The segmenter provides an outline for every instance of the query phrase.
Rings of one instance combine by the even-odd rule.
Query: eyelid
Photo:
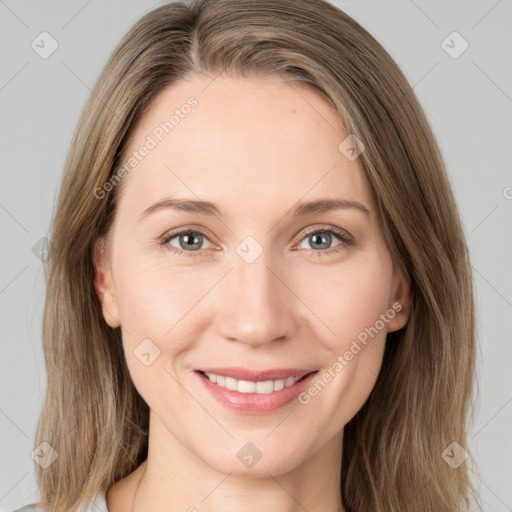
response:
[[[344,239],[352,241],[353,237],[347,230],[331,225],[320,225],[316,224],[302,232],[302,236],[301,240],[312,233],[317,232],[324,232],[322,231],[330,232],[334,232],[338,236]]]

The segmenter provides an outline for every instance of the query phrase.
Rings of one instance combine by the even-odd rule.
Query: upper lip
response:
[[[255,370],[239,367],[217,368],[201,368],[197,370],[202,372],[225,376],[234,378],[238,380],[245,380],[259,382],[274,380],[286,379],[290,377],[302,377],[316,370],[289,368],[279,368],[263,370]]]

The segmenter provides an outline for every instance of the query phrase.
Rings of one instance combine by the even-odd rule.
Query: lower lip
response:
[[[253,393],[242,393],[237,391],[233,391],[213,383],[204,375],[200,372],[195,372],[205,387],[216,399],[229,408],[237,412],[247,414],[267,414],[275,411],[283,407],[295,399],[300,393],[306,389],[317,372],[310,373],[305,377],[291,386],[275,392],[265,394]]]

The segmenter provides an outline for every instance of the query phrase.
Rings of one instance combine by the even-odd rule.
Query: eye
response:
[[[165,246],[172,251],[182,255],[196,257],[202,254],[199,249],[206,247],[202,247],[205,240],[211,245],[205,234],[199,231],[187,229],[169,234],[162,239],[161,244]]]
[[[315,255],[321,256],[342,250],[347,246],[353,243],[352,238],[345,232],[340,229],[331,227],[322,229],[316,228],[305,233],[303,242],[295,246],[298,250],[311,249]],[[338,239],[340,242],[332,247],[333,237]],[[308,243],[310,247],[301,247],[304,242]]]

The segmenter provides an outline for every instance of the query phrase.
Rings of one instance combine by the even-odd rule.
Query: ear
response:
[[[106,258],[105,247],[106,242],[104,238],[100,238],[94,243],[93,250],[93,259],[95,272],[94,281],[94,287],[101,304],[103,316],[106,322],[110,327],[115,328],[120,326],[119,313],[117,301],[110,266]]]
[[[402,268],[394,270],[393,283],[388,306],[389,309],[395,312],[394,317],[390,319],[387,325],[387,332],[397,331],[406,325],[410,315],[412,304],[410,279]]]

